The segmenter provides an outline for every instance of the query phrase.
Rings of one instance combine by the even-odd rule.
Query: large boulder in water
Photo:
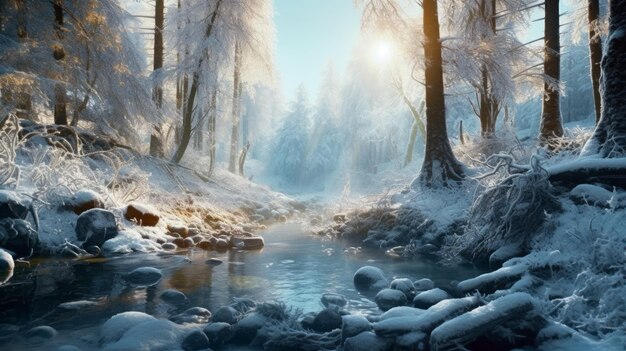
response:
[[[377,267],[369,266],[365,266],[358,269],[354,275],[353,280],[355,288],[360,291],[371,291],[376,292],[388,287],[388,282],[384,275],[383,271]]]
[[[0,220],[0,246],[6,250],[11,252],[14,258],[19,258],[30,257],[39,244],[39,237],[37,231],[33,229],[30,223],[22,219],[5,218]]]
[[[117,236],[118,234],[118,228],[115,216],[112,212],[101,209],[91,209],[81,214],[78,219],[75,228],[76,236],[79,241],[83,241],[82,247],[96,246],[101,247],[104,242]]]

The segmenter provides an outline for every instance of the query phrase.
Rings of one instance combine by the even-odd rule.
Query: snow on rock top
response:
[[[528,266],[524,264],[517,264],[515,265],[503,267],[495,271],[483,274],[477,277],[469,279],[459,282],[457,286],[459,290],[465,293],[477,290],[483,293],[488,293],[493,292],[507,283],[511,283],[518,279],[528,270]]]
[[[183,327],[168,320],[148,320],[132,326],[126,330],[118,341],[106,345],[102,350],[109,351],[125,351],[132,350],[134,351],[179,350],[183,338],[188,328]]]
[[[433,351],[449,349],[449,347],[462,344],[471,341],[507,321],[523,318],[524,314],[530,311],[534,308],[532,297],[526,293],[517,292],[497,299],[484,306],[479,307],[445,322],[433,330],[430,337],[430,344]]]
[[[357,290],[364,291],[378,291],[387,287],[389,283],[385,277],[383,271],[379,268],[371,266],[363,266],[356,271],[353,277],[354,286],[355,286]]]
[[[162,277],[162,273],[159,269],[152,267],[140,267],[132,271],[126,276],[126,280],[133,284],[137,285],[146,286],[150,286],[155,284],[159,282]]]
[[[134,326],[147,321],[156,321],[156,318],[150,315],[140,312],[130,311],[117,314],[113,316],[102,325],[100,333],[102,342],[106,344],[118,341],[124,334],[129,329]]]

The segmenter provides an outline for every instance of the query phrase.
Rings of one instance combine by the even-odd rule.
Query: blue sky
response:
[[[360,14],[353,4],[353,0],[275,0],[275,21],[277,33],[276,58],[283,95],[288,99],[292,99],[295,90],[300,83],[304,84],[312,100],[316,96],[321,75],[331,59],[338,74],[343,73],[348,62],[354,44],[358,37],[360,29]]]

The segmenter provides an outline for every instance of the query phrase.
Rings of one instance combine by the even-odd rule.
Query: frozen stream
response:
[[[366,314],[379,312],[376,305],[355,290],[352,281],[352,275],[360,266],[371,265],[381,268],[388,277],[431,278],[440,288],[450,286],[450,282],[464,279],[480,273],[477,269],[468,267],[445,267],[430,261],[390,257],[377,250],[349,250],[343,242],[326,240],[310,235],[297,224],[287,224],[272,227],[262,234],[267,244],[262,251],[244,251],[232,250],[222,253],[197,250],[175,254],[137,254],[105,259],[78,261],[51,259],[33,261],[30,268],[24,267],[17,268],[14,277],[0,288],[0,338],[7,328],[6,324],[21,326],[25,330],[38,325],[49,325],[59,330],[60,335],[52,341],[53,345],[21,344],[21,338],[16,338],[20,349],[53,350],[55,346],[70,343],[84,347],[97,345],[98,326],[114,314],[129,310],[142,311],[164,319],[180,311],[161,301],[158,297],[163,290],[172,288],[185,292],[190,302],[181,309],[200,305],[211,310],[230,303],[234,297],[248,297],[258,301],[278,300],[307,312],[321,310],[320,298],[323,293],[332,292],[343,294],[350,300],[348,310]],[[151,266],[163,270],[164,278],[155,286],[147,289],[128,286],[122,276],[140,266]],[[92,301],[77,310],[58,309],[59,304],[83,300]],[[205,262],[210,258],[218,258],[224,262],[216,267]],[[0,350],[9,349],[6,340],[0,339]],[[15,337],[10,344],[16,348]]]

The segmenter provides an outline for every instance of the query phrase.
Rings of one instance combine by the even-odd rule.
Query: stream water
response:
[[[231,250],[223,253],[195,250],[173,254],[136,254],[104,259],[78,260],[49,259],[33,260],[30,267],[17,267],[11,280],[0,287],[0,350],[54,350],[57,346],[69,343],[86,348],[97,345],[99,326],[112,315],[129,310],[145,312],[164,319],[182,310],[160,301],[159,296],[164,289],[176,289],[185,293],[190,302],[181,309],[199,305],[212,310],[232,302],[234,297],[247,297],[257,301],[278,300],[307,312],[322,309],[320,298],[323,293],[332,292],[344,294],[349,300],[348,310],[365,314],[378,313],[377,305],[354,290],[352,276],[360,266],[371,265],[381,268],[388,277],[429,278],[444,289],[453,282],[477,275],[479,271],[472,267],[445,267],[429,260],[409,259],[388,256],[379,250],[354,249],[339,241],[326,240],[310,235],[297,224],[287,224],[272,227],[262,234],[267,245],[260,251]],[[46,345],[32,344],[23,337],[1,338],[7,330],[18,326],[24,331],[38,325],[49,325],[59,330],[59,335]],[[122,276],[142,265],[161,269],[164,276],[158,284],[150,288],[136,288],[127,284]],[[79,308],[58,308],[61,303],[87,301],[77,304]],[[223,263],[216,266],[205,263],[210,258],[221,259]]]

